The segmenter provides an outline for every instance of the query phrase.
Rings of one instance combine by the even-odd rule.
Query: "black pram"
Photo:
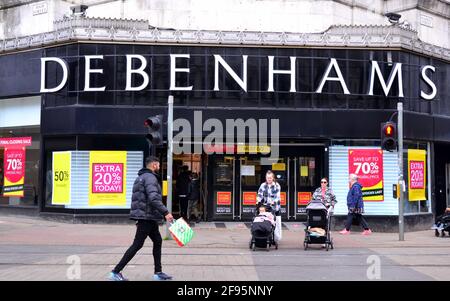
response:
[[[313,200],[306,208],[307,216],[307,221],[305,230],[304,251],[308,249],[309,244],[320,244],[324,245],[328,252],[329,248],[334,249],[333,242],[331,238],[330,231],[330,218],[332,210],[328,210],[326,206],[322,202]]]
[[[258,248],[265,248],[268,252],[270,248],[273,244],[277,250],[278,248],[278,244],[275,240],[275,222],[271,223],[275,220],[275,215],[272,214],[270,206],[266,206],[266,213],[259,213],[259,206],[257,206],[254,218],[251,225],[251,234],[252,236],[248,247],[254,251]]]
[[[433,229],[435,230],[435,236],[437,237],[441,236],[444,237],[445,235],[445,230],[450,236],[450,211],[447,210],[444,214],[444,215],[437,217],[435,223],[432,228]]]

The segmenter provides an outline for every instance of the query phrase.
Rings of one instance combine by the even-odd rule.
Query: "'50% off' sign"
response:
[[[92,193],[123,193],[123,163],[92,163],[93,175],[92,179],[93,183],[92,188]]]

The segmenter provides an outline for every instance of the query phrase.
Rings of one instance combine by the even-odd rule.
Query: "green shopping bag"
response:
[[[184,246],[191,241],[194,235],[194,231],[192,229],[186,222],[183,218],[180,218],[170,225],[169,230],[172,236],[177,243],[180,247]]]

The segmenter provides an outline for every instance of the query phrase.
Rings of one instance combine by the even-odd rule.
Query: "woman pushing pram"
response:
[[[280,209],[281,205],[280,198],[280,191],[281,189],[279,184],[275,182],[273,171],[268,171],[266,174],[266,181],[260,187],[258,191],[255,217],[252,223],[251,229],[252,237],[250,243],[250,248],[255,250],[255,247],[263,248],[267,248],[273,245],[278,249],[278,242],[281,238],[281,228]]]
[[[279,184],[275,180],[275,174],[270,170],[266,172],[266,181],[262,184],[258,190],[257,199],[257,209],[259,206],[258,204],[263,205],[274,215],[276,224],[275,233],[275,241],[280,241],[282,236],[281,229],[281,188]]]

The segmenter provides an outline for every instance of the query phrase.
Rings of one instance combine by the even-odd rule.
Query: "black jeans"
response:
[[[189,217],[188,216],[188,210],[189,202],[188,197],[181,197],[180,195],[179,199],[180,205],[180,216],[187,221]]]
[[[352,223],[354,219],[358,219],[359,220],[361,225],[364,229],[365,230],[369,230],[369,227],[367,222],[364,217],[360,214],[356,213],[348,213],[347,219],[345,225],[346,230],[350,231],[349,230],[351,229]]]
[[[160,235],[158,223],[156,221],[138,220],[136,227],[137,227],[135,237],[132,245],[128,249],[125,253],[123,257],[116,267],[114,268],[113,272],[118,273],[123,270],[123,269],[128,263],[143,246],[146,239],[148,237],[152,240],[153,244],[154,272],[157,273],[162,271],[161,262],[162,236]]]

